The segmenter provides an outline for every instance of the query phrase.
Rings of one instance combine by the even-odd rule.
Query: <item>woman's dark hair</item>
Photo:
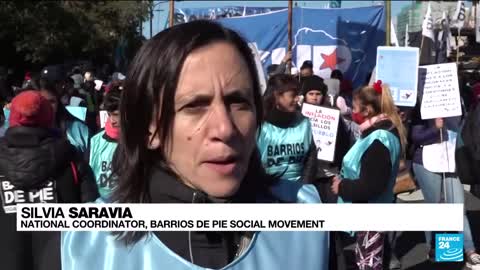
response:
[[[331,76],[332,79],[337,79],[341,81],[343,80],[343,75],[341,71],[337,69],[336,69],[332,71]]]
[[[177,25],[160,32],[142,46],[129,67],[120,104],[120,119],[121,131],[120,142],[114,155],[112,166],[113,174],[118,176],[118,184],[112,195],[112,201],[123,203],[142,203],[151,201],[148,191],[148,182],[154,165],[175,177],[178,177],[167,164],[166,157],[162,151],[148,149],[149,127],[152,121],[156,121],[157,127],[153,135],[158,135],[162,146],[172,138],[173,121],[175,116],[174,105],[174,98],[181,71],[186,58],[196,49],[218,42],[226,42],[232,45],[237,50],[247,65],[252,81],[254,101],[257,113],[257,126],[261,124],[262,108],[259,81],[253,56],[248,44],[235,32],[210,21],[199,20],[188,23]],[[128,244],[134,243],[142,237],[145,233],[137,232],[116,233]],[[254,154],[248,171],[252,171],[252,167],[261,165],[259,157]],[[246,179],[258,180],[251,177],[246,177]]]
[[[264,94],[263,101],[264,113],[264,117],[275,108],[276,105],[275,94],[281,94],[288,91],[292,91],[299,92],[299,84],[295,77],[291,75],[285,74],[278,74],[273,76],[269,79],[267,84],[267,88]]]
[[[113,89],[111,89],[105,96],[103,104],[103,108],[107,111],[109,112],[113,112],[119,109],[121,97],[121,91],[117,88]]]

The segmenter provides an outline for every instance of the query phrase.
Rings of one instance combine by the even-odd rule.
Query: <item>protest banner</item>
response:
[[[66,109],[74,116],[79,119],[83,121],[87,120],[86,119],[87,108],[86,107],[74,106],[66,106]]]
[[[389,86],[395,105],[399,106],[414,107],[416,103],[417,99],[418,74],[419,58],[419,49],[412,47],[387,47],[381,46],[377,48],[376,80],[380,80]]]
[[[462,115],[461,104],[458,80],[457,67],[457,63],[448,63],[444,64],[438,64],[419,67],[419,91],[423,93],[422,97],[421,112],[421,119],[430,119],[452,117]]]
[[[107,122],[108,115],[107,111],[103,110],[99,112],[100,120],[100,124],[101,128],[104,128],[105,126],[106,120]]]
[[[333,109],[304,103],[302,107],[302,114],[310,119],[313,137],[317,150],[317,159],[332,162],[334,159],[337,133],[340,116],[340,111],[336,109]]]

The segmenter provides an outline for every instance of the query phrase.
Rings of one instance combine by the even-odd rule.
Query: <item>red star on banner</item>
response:
[[[323,69],[330,68],[332,71],[336,69],[337,64],[339,64],[345,61],[345,59],[339,58],[337,58],[337,49],[335,49],[330,55],[324,54],[322,53],[321,55],[323,59],[324,62],[322,64],[320,68],[321,70]]]

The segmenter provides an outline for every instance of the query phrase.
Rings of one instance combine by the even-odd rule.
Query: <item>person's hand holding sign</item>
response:
[[[292,52],[290,51],[288,51],[285,55],[283,59],[282,60],[283,63],[289,63],[287,62],[291,61],[292,57]]]
[[[438,129],[442,129],[444,126],[444,122],[443,118],[436,118],[435,121],[435,127]]]
[[[338,195],[339,191],[339,186],[342,180],[341,179],[339,176],[335,176],[333,179],[332,185],[331,188],[332,192],[336,195]]]

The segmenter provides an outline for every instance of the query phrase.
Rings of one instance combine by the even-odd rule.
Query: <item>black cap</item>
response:
[[[301,70],[308,68],[313,69],[313,65],[312,61],[308,60],[307,60],[305,61],[304,61],[300,69]]]
[[[318,76],[314,75],[311,76],[305,77],[304,77],[302,81],[301,90],[302,94],[305,95],[310,91],[313,90],[317,90],[321,91],[322,95],[326,95],[328,88],[324,83],[322,78]]]

